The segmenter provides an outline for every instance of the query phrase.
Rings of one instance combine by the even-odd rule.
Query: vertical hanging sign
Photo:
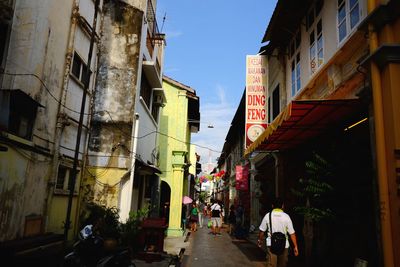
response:
[[[246,120],[245,128],[246,138],[246,148],[257,139],[260,134],[266,129],[268,120],[268,70],[267,57],[260,55],[247,55],[246,60]]]
[[[247,191],[248,191],[248,178],[249,170],[248,165],[243,166],[239,165],[237,165],[236,168],[236,190]]]

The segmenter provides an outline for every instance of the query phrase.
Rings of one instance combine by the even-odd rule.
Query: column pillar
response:
[[[167,230],[167,236],[182,236],[185,229],[182,229],[181,225],[182,211],[183,186],[184,178],[184,172],[185,160],[184,162],[186,152],[182,151],[173,151],[172,164],[172,174],[170,187],[171,187],[170,209],[169,222],[169,226]]]

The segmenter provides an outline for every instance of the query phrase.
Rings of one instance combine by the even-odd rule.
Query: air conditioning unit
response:
[[[158,94],[156,94],[154,95],[153,104],[158,105],[162,105],[163,103],[163,99],[162,95]]]

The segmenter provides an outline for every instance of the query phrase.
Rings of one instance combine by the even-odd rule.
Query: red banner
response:
[[[248,165],[243,166],[239,165],[237,165],[236,168],[236,190],[247,191],[248,191],[249,187],[248,184],[248,180],[249,170]]]

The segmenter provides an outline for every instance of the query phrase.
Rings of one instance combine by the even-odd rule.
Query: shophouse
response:
[[[162,216],[168,216],[168,224],[167,235],[172,236],[182,236],[184,231],[182,224],[182,213],[183,207],[182,200],[184,196],[190,193],[189,189],[194,182],[194,178],[196,174],[196,161],[195,146],[190,144],[191,140],[191,133],[197,133],[200,129],[200,125],[199,98],[193,88],[176,81],[164,75],[163,80],[163,87],[165,91],[166,102],[160,113],[159,142],[161,178],[161,206],[167,208]]]
[[[233,118],[224,143],[221,155],[218,160],[217,164],[217,168],[225,171],[224,179],[224,187],[221,188],[224,190],[224,205],[227,212],[232,204],[236,206],[241,202],[246,202],[243,204],[250,204],[245,191],[236,190],[236,166],[240,165],[245,165],[246,163],[243,157],[244,140],[245,106],[245,95],[243,94],[236,112]],[[248,205],[245,209],[246,211],[250,212],[250,206]]]
[[[341,0],[295,1],[278,1],[262,42],[268,42],[259,52],[269,58],[269,105],[270,125],[245,152],[245,156],[252,164],[253,173],[261,174],[261,203],[269,203],[275,195],[285,198],[287,211],[293,216],[295,225],[300,237],[305,265],[326,266],[352,265],[356,262],[367,262],[369,266],[398,266],[399,259],[394,252],[399,242],[399,215],[397,211],[399,206],[398,182],[395,182],[397,161],[399,123],[398,94],[393,86],[398,82],[399,35],[399,1],[387,1],[379,6],[375,1],[359,0],[351,1]],[[307,184],[320,187],[329,186],[316,194],[309,194]],[[313,208],[324,212],[319,214],[311,212]]]
[[[65,230],[76,226],[77,197],[81,191],[79,185],[83,159],[86,152],[90,109],[90,97],[93,93],[96,76],[97,62],[97,49],[102,1],[83,0],[79,1],[48,0],[40,1],[17,0],[0,1],[0,155],[0,241],[4,241],[42,235],[48,232],[69,234],[72,238],[72,231]],[[75,158],[77,170],[77,181],[69,187]],[[78,124],[82,118],[81,132]],[[72,220],[72,225],[63,223]],[[97,23],[94,18],[97,11]],[[82,103],[85,108],[81,111]],[[71,194],[69,188],[73,188]]]
[[[111,207],[118,207],[121,221],[126,221],[130,211],[134,211],[144,208],[150,208],[151,214],[158,213],[159,197],[159,149],[157,143],[157,134],[159,130],[159,112],[165,100],[165,96],[161,81],[163,70],[163,58],[165,43],[165,36],[159,32],[156,16],[156,1],[107,1],[104,5],[99,64],[99,73],[97,81],[96,94],[94,98],[92,129],[89,144],[89,160],[85,182],[86,194],[81,202],[93,201]]]

